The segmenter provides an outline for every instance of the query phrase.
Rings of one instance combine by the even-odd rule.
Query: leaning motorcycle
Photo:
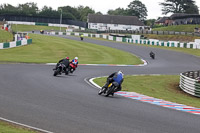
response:
[[[104,93],[107,98],[109,95],[113,95],[115,93],[113,92],[117,92],[116,91],[119,86],[120,85],[116,82],[113,82],[109,84],[107,89],[104,87],[101,88],[98,93],[100,95]]]
[[[68,68],[66,68],[67,67],[63,64],[59,63],[56,68],[55,70],[54,68],[54,75],[53,73],[54,76],[61,75],[62,73],[66,73],[64,74],[68,75]],[[66,71],[64,70],[66,69]]]
[[[150,57],[153,59],[155,59],[155,54],[154,53],[150,53]]]
[[[72,73],[75,71],[76,67],[73,63],[70,63],[69,66],[69,72]]]

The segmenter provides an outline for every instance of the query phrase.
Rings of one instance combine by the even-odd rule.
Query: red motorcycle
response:
[[[76,65],[72,63],[70,63],[69,66],[69,72],[72,73],[75,71],[76,67]]]

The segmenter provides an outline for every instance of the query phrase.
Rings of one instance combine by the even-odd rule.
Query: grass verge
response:
[[[30,34],[30,36],[33,40],[33,44],[14,48],[8,49],[4,49],[0,50],[0,61],[3,62],[14,62],[35,63],[48,63],[57,62],[58,60],[67,56],[71,59],[78,55],[79,58],[79,63],[84,64],[133,64],[131,65],[138,64],[142,64],[142,61],[138,58],[130,53],[129,53],[119,50],[112,48],[84,42],[71,40],[58,37],[49,36],[33,34]]]
[[[10,32],[3,30],[0,29],[0,43],[5,42],[9,42],[13,40],[13,36]]]
[[[194,32],[194,28],[197,28],[195,27],[200,28],[200,25],[175,25],[173,26],[169,26],[157,28],[154,28],[153,31],[169,31],[184,32]]]
[[[200,37],[195,36],[183,35],[161,35],[149,34],[145,34],[143,35],[149,39],[157,39],[163,41],[172,41],[187,42],[194,42],[195,39],[200,39]]]
[[[25,128],[21,126],[14,125],[0,120],[0,133],[38,133],[40,132],[33,131],[29,129]]]
[[[20,32],[21,30],[21,32],[25,31],[40,30],[54,30],[59,31],[60,29],[60,27],[47,26],[33,25],[24,25],[18,24],[20,25],[14,24],[12,24],[12,30],[15,32]],[[61,26],[61,31],[66,31],[66,28],[62,27]]]
[[[147,75],[143,76],[125,76],[124,79],[122,86],[123,91],[134,92],[135,92],[149,96],[165,100],[178,103],[196,107],[200,108],[200,103],[199,105],[200,99],[200,98],[194,97],[182,91],[179,87],[179,75],[164,75],[158,76]],[[102,86],[105,84],[106,80],[106,78],[104,77],[102,78],[98,78],[93,81],[101,86]]]

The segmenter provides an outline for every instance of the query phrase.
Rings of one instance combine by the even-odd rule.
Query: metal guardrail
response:
[[[180,75],[180,82],[179,87],[185,92],[194,96],[199,97],[200,97],[200,71],[190,71],[182,73]]]

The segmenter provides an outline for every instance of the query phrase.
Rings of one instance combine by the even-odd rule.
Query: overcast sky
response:
[[[44,6],[53,7],[51,8],[56,9],[61,6],[66,6],[68,5],[74,7],[78,7],[79,5],[88,6],[97,12],[99,11],[103,13],[104,14],[106,14],[109,9],[115,9],[119,7],[122,8],[127,8],[130,2],[134,1],[132,0],[0,0],[0,4],[8,3],[14,6],[16,6],[19,4],[23,4],[29,2],[35,2],[39,8],[40,9]],[[152,19],[152,18],[156,19],[160,16],[163,16],[161,12],[161,7],[159,4],[160,2],[164,2],[164,0],[139,0],[147,7],[148,13],[148,19]],[[199,8],[200,10],[200,0],[195,0],[197,5]]]

